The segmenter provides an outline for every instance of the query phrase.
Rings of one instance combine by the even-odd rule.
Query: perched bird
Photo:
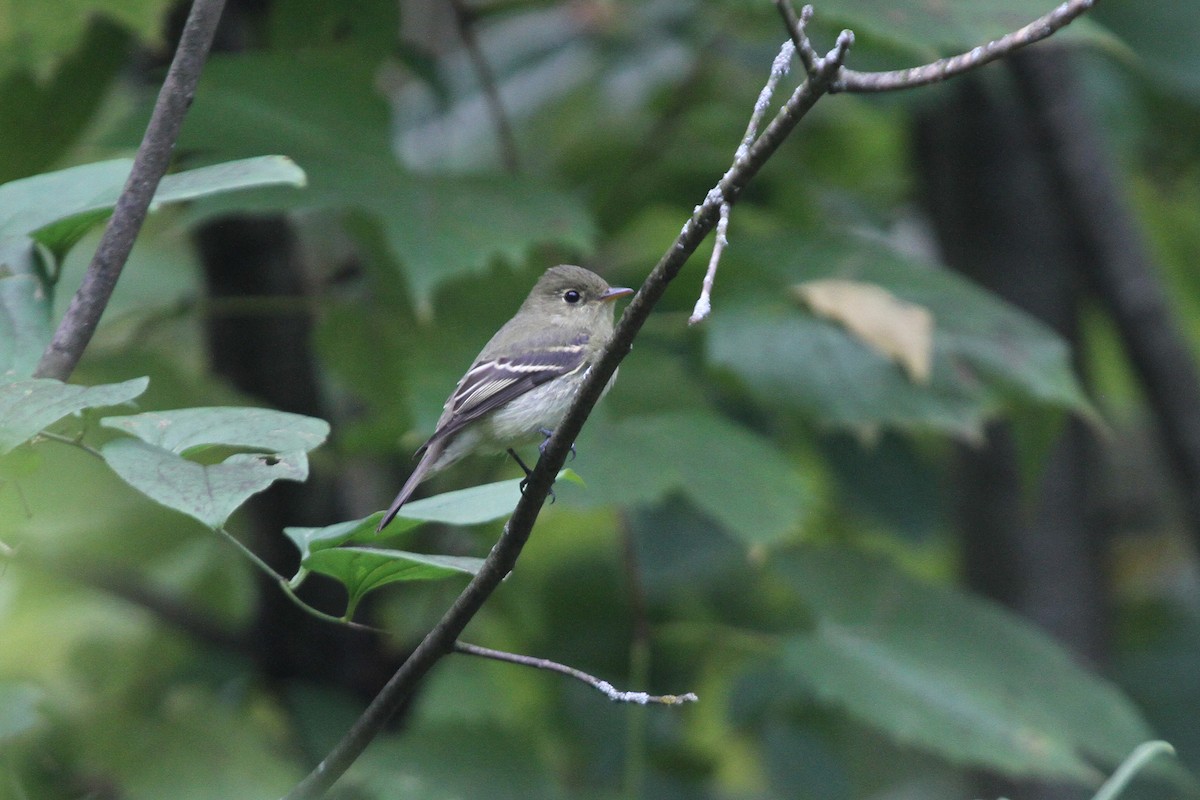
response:
[[[537,282],[513,318],[500,328],[479,354],[448,399],[434,433],[418,452],[422,458],[379,524],[377,531],[388,525],[421,482],[470,453],[508,452],[527,470],[512,448],[543,436],[543,444],[563,418],[593,364],[612,337],[614,326],[613,299],[633,294],[631,289],[610,287],[604,279],[589,270],[574,265],[561,265],[549,268]]]

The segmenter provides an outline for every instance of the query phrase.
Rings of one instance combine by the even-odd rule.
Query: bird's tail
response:
[[[409,499],[418,486],[428,475],[430,469],[444,450],[444,442],[440,440],[428,443],[421,459],[377,526],[377,532],[382,531],[395,517],[400,509]]]

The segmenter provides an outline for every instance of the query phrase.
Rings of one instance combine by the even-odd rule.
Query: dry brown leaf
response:
[[[840,279],[821,279],[798,284],[793,287],[794,294],[816,314],[841,324],[854,336],[873,349],[899,364],[913,383],[924,385],[931,379],[934,319],[930,311],[924,307],[901,299],[876,284]]]

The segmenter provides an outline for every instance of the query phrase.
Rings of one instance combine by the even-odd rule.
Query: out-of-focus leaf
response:
[[[36,727],[42,719],[38,708],[44,697],[43,689],[27,683],[3,682],[0,686],[0,744],[17,737]]]
[[[148,386],[148,378],[139,378],[119,383],[87,387],[63,383],[53,379],[32,379],[0,384],[0,454],[6,453],[26,441],[51,424],[67,416],[89,408],[118,405],[128,402],[142,394]]]
[[[209,407],[150,412],[126,416],[107,417],[100,422],[103,426],[126,432],[153,446],[178,454],[198,448],[216,445],[247,448],[269,452],[311,451],[322,444],[330,432],[329,424],[322,419],[265,408]]]
[[[351,617],[361,598],[371,591],[395,582],[422,580],[436,580],[457,575],[474,575],[483,563],[483,558],[421,554],[395,550],[358,547],[338,547],[313,551],[303,565],[308,570],[333,577],[345,585],[349,596],[346,616]]]
[[[31,376],[52,333],[50,314],[50,300],[37,268],[34,242],[25,236],[0,237],[0,383]]]
[[[302,196],[262,191],[238,199],[269,209],[308,207],[364,210],[378,219],[419,303],[427,306],[436,284],[452,276],[482,272],[496,257],[521,261],[534,245],[551,242],[582,248],[588,246],[594,233],[582,202],[532,178],[494,177],[434,177],[409,174],[396,162],[391,143],[391,124],[384,101],[373,88],[377,61],[354,51],[311,51],[304,53],[242,55],[211,58],[181,137],[181,146],[215,149],[228,158],[249,154],[266,145],[289,154],[305,167],[312,188]],[[221,213],[229,207],[221,199],[202,204],[201,213]]]
[[[399,7],[391,0],[357,0],[353,3],[330,3],[325,0],[292,0],[288,2],[271,5],[268,26],[268,33],[271,49],[285,52],[331,44],[352,42],[357,49],[366,49],[381,57],[393,52],[399,45]]]
[[[1137,744],[1154,737],[1135,706],[1113,685],[1078,666],[1061,647],[1031,625],[990,604],[947,589],[917,583],[885,563],[838,549],[803,549],[780,565],[795,590],[809,605],[816,621],[815,628],[792,637],[785,646],[785,666],[820,698],[903,742],[935,752],[951,761],[985,767],[1011,775],[1098,782],[1101,775],[1092,764],[1115,765]]]
[[[1138,59],[1142,59],[1158,80],[1181,89],[1189,95],[1193,103],[1200,99],[1200,51],[1194,44],[1200,39],[1200,5],[1194,0],[1171,0],[1167,2],[1145,3],[1099,3],[1089,15],[1121,37]]]
[[[783,288],[777,296],[758,295],[717,309],[712,316],[707,344],[710,360],[739,378],[753,394],[772,405],[804,411],[829,424],[872,434],[882,426],[911,430],[930,429],[969,438],[978,437],[983,422],[1002,408],[1009,397],[1062,409],[1092,413],[1071,367],[1068,347],[1060,337],[1034,319],[948,271],[908,261],[887,248],[864,240],[809,242],[786,239],[756,242],[738,253],[751,252],[769,275],[773,271],[788,283],[833,277],[877,284],[896,297],[930,310],[936,320],[931,381],[922,387],[911,382],[893,362],[864,345],[840,327],[807,314],[785,301]]]
[[[798,297],[816,314],[842,324],[851,334],[876,351],[899,364],[914,383],[928,384],[931,369],[934,319],[927,309],[900,300],[882,288],[868,283],[838,279],[824,279],[797,284],[793,289]]]
[[[118,439],[104,445],[101,451],[107,463],[127,483],[157,502],[194,518],[212,529],[222,527],[234,511],[251,496],[266,489],[277,480],[304,481],[308,474],[307,456],[301,451],[272,454],[234,454],[220,463],[205,465],[190,461],[170,451],[133,439]]]
[[[34,177],[0,187],[0,217],[6,212],[10,198],[2,193],[8,187],[21,182],[26,193],[49,202],[45,206],[20,209],[25,213],[16,216],[22,224],[29,225],[29,215],[41,214],[41,224],[30,230],[35,238],[60,258],[95,224],[109,215],[122,189],[132,162],[127,160],[114,160]],[[305,174],[290,158],[282,156],[258,156],[208,166],[163,176],[150,207],[152,211],[164,205],[262,186],[304,186]],[[72,173],[73,169],[86,171],[76,182],[74,174],[66,186],[61,181],[62,173]],[[68,190],[67,196],[53,196],[50,192],[55,187]],[[44,179],[46,183],[33,187],[29,185]],[[0,219],[0,229],[11,223]],[[21,194],[12,199],[21,202]]]
[[[690,412],[647,415],[611,422],[601,418],[591,421],[579,446],[579,468],[587,484],[587,491],[563,490],[564,499],[578,497],[582,503],[638,504],[658,501],[671,492],[682,492],[694,505],[752,545],[772,543],[800,528],[808,500],[808,490],[794,465],[767,441],[714,415]]]
[[[51,3],[26,3],[18,1],[0,5],[0,75],[16,68],[23,68],[39,76],[48,72],[59,59],[78,48],[84,39],[93,17],[101,16],[131,31],[146,42],[160,41],[163,14],[173,5],[169,0],[61,0]]]
[[[127,59],[129,39],[127,34],[111,24],[94,21],[82,46],[62,61],[44,81],[27,70],[15,69],[0,77],[0,129],[5,133],[0,139],[0,183],[36,173],[52,165],[85,129],[102,101],[114,76]]]

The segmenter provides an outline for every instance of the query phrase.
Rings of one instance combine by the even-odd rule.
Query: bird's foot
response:
[[[554,432],[552,430],[545,428],[541,428],[538,432],[544,436],[544,440],[539,446],[539,454],[544,455],[550,439]],[[574,444],[569,447],[570,459],[573,460],[576,456],[576,450]]]

